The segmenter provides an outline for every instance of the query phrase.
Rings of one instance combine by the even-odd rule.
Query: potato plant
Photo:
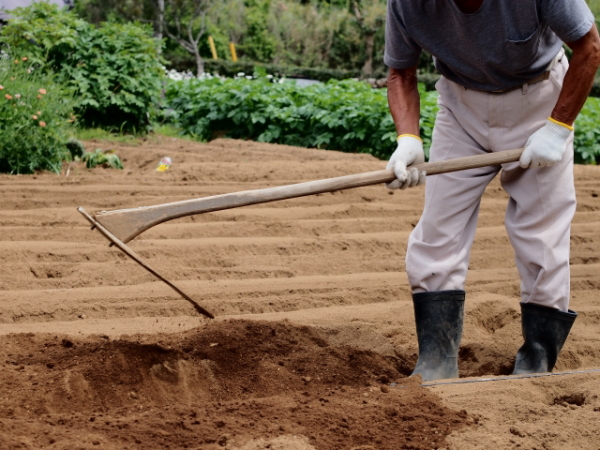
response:
[[[383,89],[373,89],[362,81],[346,80],[315,84],[307,87],[299,87],[293,81],[275,82],[264,77],[250,80],[245,78],[229,79],[211,78],[170,81],[167,86],[165,98],[167,106],[163,113],[168,119],[177,123],[186,134],[205,140],[224,135],[229,137],[300,146],[355,152],[369,153],[381,159],[388,159],[395,148],[396,131],[387,104],[387,91]],[[600,99],[589,97],[577,121],[575,128],[575,155],[577,163],[594,164],[600,161],[600,129],[597,119],[600,114]],[[421,101],[420,130],[427,156],[437,112],[437,92],[425,90],[424,85],[420,83]]]
[[[195,79],[169,82],[166,92],[167,114],[174,118],[186,133],[207,141],[217,135],[298,146],[368,153],[383,159],[388,158],[395,148],[396,131],[387,106],[386,90],[374,90],[366,83],[352,80],[336,81],[299,88],[294,81],[272,82],[266,77],[255,80],[214,78],[201,80]],[[435,116],[436,92],[423,92],[423,105],[422,130],[425,142],[429,142],[431,133],[429,126]]]
[[[600,161],[600,127],[597,120],[600,116],[600,98],[589,97],[575,123],[575,138],[574,142],[575,148],[575,159],[576,163],[587,164],[598,164]]]

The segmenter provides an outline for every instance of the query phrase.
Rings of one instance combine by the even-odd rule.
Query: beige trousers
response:
[[[424,213],[409,239],[406,266],[410,284],[414,293],[447,290],[464,290],[471,247],[475,233],[481,197],[488,183],[501,171],[501,184],[510,196],[505,215],[505,226],[515,253],[516,263],[521,279],[521,301],[568,311],[570,288],[569,255],[570,251],[570,226],[576,207],[573,173],[573,145],[572,139],[563,160],[554,166],[521,170],[517,162],[502,165],[433,176],[427,178]],[[468,89],[442,78],[436,87],[439,92],[439,111],[433,132],[430,161],[436,161],[524,147],[529,136],[543,125],[556,104],[568,65],[565,57],[551,70],[550,79],[503,94],[493,94]]]

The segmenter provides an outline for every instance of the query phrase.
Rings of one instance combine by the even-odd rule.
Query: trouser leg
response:
[[[471,245],[475,234],[481,197],[486,187],[499,170],[499,165],[437,175],[428,178],[425,189],[425,206],[421,218],[409,238],[406,257],[406,270],[413,293],[453,290],[463,290],[467,271]],[[478,112],[468,112],[457,95],[461,88],[444,81],[440,89],[440,111],[437,115],[430,152],[430,161],[436,161],[481,154],[486,152],[475,140],[472,133],[467,130],[464,121],[469,123],[472,129],[480,129],[477,123],[470,124],[478,120]]]
[[[570,292],[570,270],[569,266],[570,246],[570,227],[576,208],[576,201],[573,174],[573,152],[572,142],[563,160],[554,166],[524,170],[513,164],[503,170],[501,177],[503,187],[510,196],[505,218],[506,229],[515,253],[516,264],[521,278],[521,303],[532,303],[556,309],[564,312],[568,311]]]
[[[506,229],[515,252],[515,258],[521,281],[521,318],[524,343],[518,350],[513,374],[551,372],[575,320],[577,314],[569,309],[570,291],[570,226],[576,210],[576,201],[573,171],[573,143],[571,139],[564,158],[555,166],[522,170],[515,162],[504,166],[501,177],[502,185],[510,196],[505,218]],[[536,91],[539,105],[537,110],[531,112],[532,125],[524,133],[524,138],[544,123],[551,111],[559,94],[563,75],[566,70],[566,62],[554,71],[552,82],[538,87]]]
[[[521,280],[521,302],[536,304],[557,309],[564,312],[568,311],[570,278],[569,273],[570,227],[576,207],[573,173],[573,143],[571,139],[562,161],[552,167],[521,169],[517,163],[504,164],[501,176],[502,186],[510,196],[505,218],[505,227],[514,250],[516,263]],[[492,144],[497,148],[522,148],[531,134],[544,125],[552,111],[561,92],[562,82],[568,67],[568,61],[564,58],[553,70],[549,80],[530,86],[526,95],[518,91],[503,95],[498,99],[497,120],[504,127],[496,126],[492,135]]]
[[[518,350],[513,374],[551,372],[577,315],[569,309],[570,285],[569,255],[570,251],[570,225],[575,213],[576,203],[573,175],[573,144],[571,140],[562,161],[551,167],[522,169],[515,163],[504,165],[501,177],[502,185],[510,196],[505,219],[506,229],[515,253],[516,264],[521,278],[521,318],[524,343]],[[506,148],[522,147],[532,133],[543,125],[555,106],[568,65],[566,58],[552,70],[549,81],[533,86],[526,95],[512,94],[508,99],[522,104],[520,108],[511,107],[507,102],[502,119],[504,124],[512,129],[513,133],[505,135],[498,131],[497,141]]]

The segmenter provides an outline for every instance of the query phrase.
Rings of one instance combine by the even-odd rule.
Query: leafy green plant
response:
[[[349,80],[315,84],[308,87],[299,87],[293,82],[273,83],[265,78],[255,80],[215,79],[173,81],[168,84],[166,95],[169,113],[186,133],[207,141],[217,134],[224,134],[230,137],[280,143],[298,146],[332,149],[350,152],[367,152],[381,158],[388,158],[395,148],[396,131],[387,104],[386,90],[372,89],[367,83]],[[424,116],[422,122],[422,131],[425,141],[429,142],[431,134],[430,127],[435,117],[437,93],[425,92],[422,86]]]
[[[66,146],[73,160],[77,159],[82,157],[85,152],[85,148],[82,142],[72,137],[67,140]]]
[[[65,82],[74,88],[79,101],[76,107],[80,112],[82,123],[88,126],[99,126],[107,129],[144,132],[150,128],[150,112],[159,103],[164,71],[163,71],[156,41],[152,37],[149,28],[136,24],[125,24],[107,23],[97,28],[89,27],[78,33],[76,44],[68,65],[63,67],[62,75]]]
[[[48,170],[59,173],[63,162],[72,158],[67,143],[75,117],[73,113],[73,100],[69,93],[54,81],[52,74],[36,70],[25,56],[20,58],[0,58],[0,172],[19,174],[31,173],[37,170]]]
[[[326,148],[351,152],[366,152],[381,158],[388,158],[395,148],[396,132],[387,104],[386,91],[373,89],[366,83],[351,80],[333,81],[302,88],[293,82],[273,83],[265,78],[254,80],[212,78],[214,79],[173,81],[168,84],[166,98],[169,108],[168,112],[186,133],[207,140],[220,133],[230,137],[308,147]],[[425,92],[421,85],[423,117],[421,125],[424,141],[429,144],[431,138],[431,129],[437,109],[435,92]]]
[[[1,41],[9,45],[12,53],[22,55],[32,51],[40,70],[55,69],[58,81],[74,90],[75,108],[83,125],[104,127],[111,130],[144,132],[150,128],[150,114],[159,101],[164,74],[159,53],[159,45],[152,35],[151,29],[144,25],[133,23],[124,24],[104,23],[97,28],[78,18],[71,12],[61,10],[55,5],[39,2],[25,8],[16,9],[12,14],[17,17],[2,28]]]
[[[256,80],[207,78],[202,80],[196,79],[169,82],[166,91],[167,108],[163,115],[175,123],[187,134],[203,140],[209,140],[218,135],[306,147],[313,147],[351,152],[366,152],[383,159],[388,159],[395,148],[396,134],[387,104],[386,89],[372,89],[367,83],[352,80],[336,81],[299,88],[294,82],[274,83],[264,78]],[[575,128],[575,156],[578,163],[597,164],[600,160],[600,126],[597,121],[600,114],[600,99],[589,97],[577,120]],[[437,91],[426,91],[424,84],[419,84],[421,99],[420,131],[427,157],[437,113]]]
[[[52,69],[59,70],[68,58],[76,44],[77,31],[88,26],[86,22],[69,13],[60,10],[57,5],[44,2],[40,2],[25,8],[16,8],[10,13],[13,17],[8,24],[1,28],[0,41],[9,47],[14,57],[27,56],[32,64],[39,66],[43,66],[49,63]]]
[[[591,164],[598,164],[600,161],[600,126],[598,119],[600,116],[600,99],[589,97],[575,123],[575,137],[574,141],[575,151],[575,159],[576,163]]]
[[[92,152],[88,152],[84,153],[81,159],[85,163],[87,168],[94,168],[100,166],[100,167],[118,169],[123,169],[122,163],[119,157],[111,150],[104,150],[97,148]]]
[[[389,115],[380,105],[385,103],[384,93],[377,93],[364,83],[346,81],[318,84],[305,88],[299,88],[293,82],[283,83],[272,83],[265,79],[254,80],[236,79],[189,80],[168,83],[166,99],[169,106],[176,114],[178,123],[185,132],[206,140],[211,139],[215,133],[224,133],[231,137],[309,147],[328,148],[355,152],[377,150],[387,153],[394,138],[393,126]]]
[[[437,91],[426,91],[426,86],[419,82],[419,90],[421,99],[420,116],[420,134],[423,141],[426,159],[429,159],[429,151],[431,144],[433,129],[438,110],[439,109],[437,103],[438,95]]]

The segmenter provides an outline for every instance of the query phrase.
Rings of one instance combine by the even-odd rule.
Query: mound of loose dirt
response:
[[[125,170],[90,169],[74,164],[67,175],[0,176],[0,449],[55,449],[97,448],[116,449],[306,449],[491,448],[597,449],[600,438],[600,372],[497,382],[454,384],[423,388],[407,377],[415,363],[417,348],[410,294],[403,266],[408,235],[419,219],[423,204],[423,187],[393,193],[378,185],[178,219],[148,230],[129,244],[151,265],[217,316],[213,322],[200,317],[189,303],[112,247],[75,211],[81,205],[89,212],[149,205],[384,169],[385,163],[369,156],[220,139],[207,144],[155,137],[136,143],[87,142],[87,149],[112,149],[124,160]],[[458,367],[462,378],[509,374],[521,340],[518,275],[502,220],[508,197],[494,180],[484,194],[467,282],[466,317]],[[556,365],[559,372],[600,369],[600,167],[575,167],[578,207],[571,238],[571,308],[580,314]],[[173,165],[166,173],[154,170],[163,156],[172,157]]]
[[[0,442],[15,448],[93,448],[125,448],[129,445],[142,448],[296,448],[300,449],[373,448],[387,449],[444,447],[447,434],[468,424],[467,413],[454,411],[442,405],[437,397],[411,380],[407,382],[396,368],[396,361],[373,352],[329,344],[324,334],[310,327],[282,323],[227,320],[176,335],[148,336],[135,340],[111,340],[104,337],[90,337],[83,340],[60,336],[36,335],[9,335],[1,339],[5,391],[0,410]],[[392,380],[399,383],[390,387]]]

